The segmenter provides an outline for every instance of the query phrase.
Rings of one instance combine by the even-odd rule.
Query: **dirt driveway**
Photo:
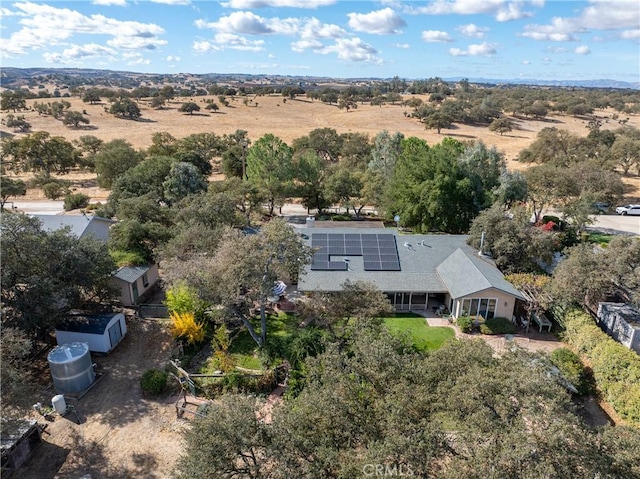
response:
[[[42,441],[30,461],[13,477],[41,479],[79,479],[90,475],[91,479],[160,478],[172,477],[171,471],[181,451],[181,431],[187,424],[186,420],[176,418],[174,403],[177,396],[164,397],[158,400],[142,398],[140,380],[142,373],[149,368],[164,368],[171,351],[171,339],[164,321],[135,319],[127,322],[128,332],[122,343],[108,356],[91,356],[99,370],[107,374],[79,401],[68,400],[68,404],[74,405],[81,417],[82,423],[78,425],[73,414],[57,418],[49,424]],[[40,423],[47,422],[40,416]]]

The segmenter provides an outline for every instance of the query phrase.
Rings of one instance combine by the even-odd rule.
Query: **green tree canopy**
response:
[[[292,149],[282,140],[271,134],[266,134],[254,143],[248,151],[246,160],[248,181],[255,186],[269,205],[269,212],[272,216],[276,204],[282,204],[292,188],[293,174]]]
[[[175,162],[172,166],[170,171],[166,179],[163,183],[164,191],[164,197],[170,204],[175,203],[188,196],[194,194],[204,191],[207,187],[207,183],[203,176],[196,166],[191,163],[185,162]]]
[[[3,210],[5,204],[9,197],[22,196],[26,195],[26,186],[25,182],[19,179],[14,179],[10,177],[2,175],[4,176],[0,176],[0,210]]]
[[[27,171],[42,172],[46,176],[56,173],[64,174],[77,164],[79,159],[79,153],[69,141],[59,136],[52,136],[47,132],[37,132],[18,139],[3,140],[3,153],[10,161],[10,167],[17,171]]]
[[[143,155],[132,147],[126,140],[116,139],[108,142],[104,144],[99,152],[94,157],[95,170],[97,174],[97,181],[100,186],[104,188],[111,188],[115,181],[128,170],[139,164],[143,159]]]
[[[355,331],[348,345],[328,344],[324,353],[307,361],[307,384],[301,394],[276,408],[269,423],[261,419],[262,402],[250,397],[232,396],[213,403],[206,418],[195,418],[194,427],[185,431],[186,449],[177,466],[177,478],[238,477],[280,479],[290,477],[314,478],[319,477],[345,478],[373,476],[377,466],[397,476],[434,477],[449,479],[500,477],[535,479],[542,477],[636,477],[640,472],[631,458],[637,448],[634,443],[640,436],[637,430],[608,428],[602,433],[588,429],[574,413],[570,398],[549,373],[550,363],[545,357],[533,355],[517,350],[496,358],[491,348],[481,341],[453,341],[427,357],[419,355],[379,327],[363,325]]]
[[[67,312],[75,308],[85,309],[109,296],[108,280],[115,267],[104,244],[90,237],[78,239],[66,229],[49,232],[43,230],[39,220],[25,215],[4,213],[0,217],[3,254],[1,270],[2,326],[13,327],[41,336],[49,332],[56,322],[64,318]]]

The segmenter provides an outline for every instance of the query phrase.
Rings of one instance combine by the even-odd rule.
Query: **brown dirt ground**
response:
[[[253,102],[245,106],[241,98],[231,99],[229,107],[220,106],[220,111],[213,113],[204,110],[206,99],[212,99],[218,104],[217,97],[176,98],[163,110],[150,109],[146,100],[139,102],[143,117],[138,121],[119,119],[105,112],[108,103],[90,105],[77,98],[64,98],[71,103],[71,110],[85,111],[91,123],[85,128],[70,128],[49,116],[40,116],[34,111],[21,112],[32,125],[32,131],[47,131],[52,135],[58,135],[74,141],[85,135],[93,135],[106,141],[118,138],[126,140],[137,148],[144,149],[151,145],[152,134],[159,132],[170,132],[175,138],[182,138],[194,133],[213,132],[219,135],[230,134],[239,129],[247,130],[252,142],[270,132],[289,144],[317,128],[332,127],[339,133],[352,132],[366,133],[372,138],[383,129],[392,132],[400,131],[406,136],[415,136],[434,144],[449,136],[463,141],[479,139],[505,153],[509,168],[519,170],[528,167],[514,160],[519,152],[530,144],[542,128],[553,126],[580,135],[587,135],[586,120],[570,116],[552,115],[541,121],[514,119],[517,126],[515,130],[502,136],[489,131],[487,126],[457,125],[438,134],[433,130],[427,130],[422,123],[406,116],[412,109],[399,105],[372,106],[367,104],[359,104],[357,109],[348,112],[334,106],[302,98],[284,101],[281,95],[249,97]],[[94,175],[75,173],[68,177],[78,190],[85,192],[95,200],[104,199],[109,193],[97,187]],[[628,184],[628,197],[640,197],[640,178],[628,177],[623,180]],[[199,104],[203,110],[192,115],[179,113],[181,103],[191,100]],[[605,119],[614,111],[597,112],[605,121],[603,128],[614,129],[620,126],[616,121]],[[629,116],[628,124],[640,128],[640,115]],[[28,100],[29,108],[33,103],[53,100]],[[41,192],[29,192],[36,200]],[[6,133],[16,134],[3,128]]]
[[[172,342],[165,320],[135,319],[127,322],[128,332],[122,342],[111,354],[104,356],[91,355],[99,370],[105,373],[81,400],[67,400],[68,404],[75,406],[81,418],[81,424],[77,424],[73,413],[62,417],[56,415],[53,422],[48,422],[40,416],[33,418],[48,425],[40,444],[27,464],[14,477],[45,479],[80,478],[87,474],[93,479],[147,478],[156,479],[172,477],[171,471],[181,451],[181,431],[189,421],[185,419],[177,419],[174,404],[177,394],[153,399],[143,397],[139,381],[144,371],[153,368],[163,369],[170,357]],[[50,399],[55,393],[51,385],[43,394],[42,404],[50,404]]]

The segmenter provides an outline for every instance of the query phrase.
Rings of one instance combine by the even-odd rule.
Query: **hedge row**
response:
[[[640,426],[640,356],[611,338],[598,327],[590,316],[580,311],[568,312],[564,319],[565,327],[564,340],[587,358],[591,364],[595,381],[607,400],[620,416],[636,426]]]

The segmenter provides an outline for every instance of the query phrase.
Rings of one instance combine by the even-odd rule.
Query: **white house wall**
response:
[[[461,316],[462,312],[463,299],[472,299],[476,298],[483,299],[497,299],[495,317],[503,317],[511,320],[514,313],[516,298],[502,291],[492,288],[458,298],[454,302],[455,306],[454,312],[454,316],[457,317]]]

